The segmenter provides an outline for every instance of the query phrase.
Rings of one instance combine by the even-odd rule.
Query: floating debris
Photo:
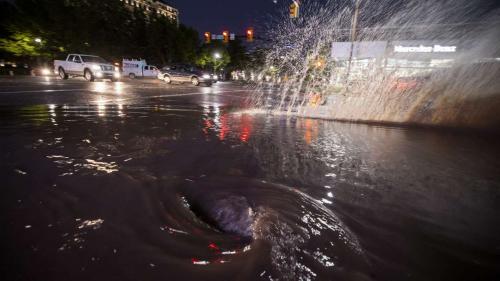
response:
[[[224,255],[233,255],[237,253],[236,251],[225,251],[221,253]]]
[[[329,204],[333,204],[333,202],[329,200],[323,198],[321,201],[322,203]]]
[[[204,261],[193,258],[192,260],[192,264],[197,265],[207,265],[211,263],[208,261]]]
[[[96,169],[99,171],[106,172],[104,173],[110,174],[119,171],[117,168],[119,168],[118,167],[115,162],[111,162],[109,163],[105,162],[101,162],[90,159],[86,159],[86,162],[89,164],[83,164],[84,167],[90,169]]]
[[[159,228],[163,231],[167,231],[171,234],[176,233],[183,234],[187,234],[185,235],[190,234],[184,231],[168,227],[169,226],[164,226],[166,227],[161,227]]]
[[[81,229],[90,228],[94,230],[96,230],[100,228],[104,222],[105,221],[101,219],[97,219],[95,220],[86,220],[81,223],[78,227],[78,229]]]

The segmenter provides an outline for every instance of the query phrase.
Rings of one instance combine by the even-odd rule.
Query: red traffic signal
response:
[[[248,42],[252,42],[254,39],[254,29],[252,28],[248,28],[246,33],[247,39]]]
[[[204,33],[205,43],[208,44],[211,42],[211,34],[210,32],[206,32]]]

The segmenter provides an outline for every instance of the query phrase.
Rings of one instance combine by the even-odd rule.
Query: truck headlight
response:
[[[114,67],[115,72],[119,72],[120,71],[119,67]]]
[[[51,73],[49,69],[45,68],[44,67],[41,71],[41,74],[45,76],[46,75],[50,75]]]
[[[101,70],[101,66],[97,65],[93,65],[92,68],[94,70]]]
[[[205,79],[210,79],[210,75],[209,74],[205,74],[201,77]]]

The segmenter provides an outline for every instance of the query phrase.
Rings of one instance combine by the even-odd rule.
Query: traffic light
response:
[[[224,43],[228,43],[229,41],[229,35],[230,37],[229,31],[223,31],[222,36],[223,34],[223,41]]]
[[[209,32],[205,32],[204,34],[205,42],[206,44],[210,44],[211,42],[211,33]]]
[[[254,39],[254,29],[252,28],[248,28],[246,33],[247,37],[247,41],[250,42],[252,42]]]
[[[298,18],[299,16],[299,5],[297,1],[293,1],[293,2],[290,6],[290,18]]]
[[[318,59],[315,63],[316,68],[318,68],[319,69],[324,67],[325,65],[325,61],[324,63],[323,59]]]

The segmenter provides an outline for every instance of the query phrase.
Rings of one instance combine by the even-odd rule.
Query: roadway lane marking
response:
[[[196,92],[181,94],[169,94],[157,96],[150,96],[146,98],[161,98],[176,97],[183,96],[202,95],[213,95],[228,96],[232,96],[230,95],[223,95],[226,93],[241,92],[245,92],[245,90],[237,90],[231,91],[227,90],[229,91],[222,91],[211,93]],[[237,97],[239,96],[234,96]]]
[[[170,94],[155,96],[146,96],[138,97],[124,98],[120,98],[119,101],[121,102],[135,100],[144,100],[152,98],[162,98],[173,97],[186,96],[203,95],[207,95],[207,93],[201,93],[196,92],[196,93],[176,94]],[[110,99],[106,100],[101,100],[95,103],[105,102],[108,103],[117,102],[117,100],[113,99]]]
[[[153,96],[147,97],[145,98],[156,98],[173,97],[183,96],[200,95],[207,95],[212,93],[208,93],[192,92],[194,93],[177,94],[169,94],[157,96]]]
[[[211,95],[226,96],[230,96],[232,95],[224,95],[224,93],[239,92],[243,92],[247,90],[235,90],[233,91],[220,91],[217,93],[211,93],[195,92],[180,94],[170,94],[151,96],[132,97],[130,98],[120,98],[120,102],[135,100],[144,100],[152,98],[160,98],[181,97],[186,96],[207,95]],[[104,102],[107,103],[112,103],[117,101],[114,99],[108,99],[106,100],[101,100],[97,102],[93,102],[96,103]],[[238,97],[240,96],[231,96],[233,97]]]
[[[51,90],[40,90],[22,91],[16,91],[0,92],[0,94],[6,94],[25,93],[43,93],[60,92],[79,91],[88,91],[90,90],[86,88],[84,89],[69,89]]]

